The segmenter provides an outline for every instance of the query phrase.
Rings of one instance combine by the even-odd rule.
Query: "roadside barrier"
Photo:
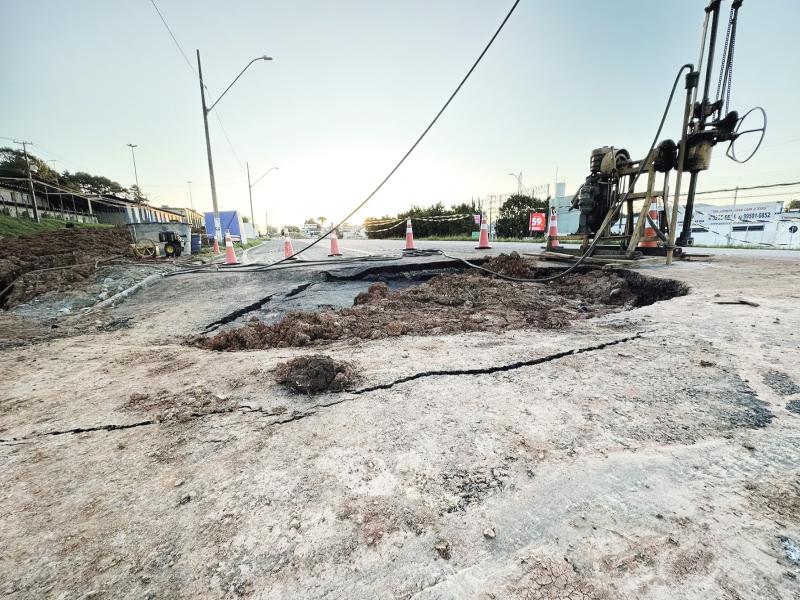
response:
[[[548,248],[556,248],[560,247],[558,239],[557,214],[557,208],[551,208],[550,213],[550,218],[548,234]]]
[[[226,257],[226,264],[238,264],[234,249],[232,240],[229,231],[226,231],[225,235]]]
[[[488,223],[482,221],[480,228],[479,240],[478,244],[474,249],[490,249],[491,247],[489,244]]]
[[[294,252],[291,239],[288,234],[284,236],[284,254],[285,258],[290,258],[294,256]]]
[[[658,223],[658,210],[657,201],[653,198],[649,210],[649,214],[650,218],[654,223]],[[645,226],[644,237],[649,238],[653,238],[657,237],[657,231],[651,226],[649,220]],[[640,247],[657,247],[659,243],[655,240],[650,241],[642,241],[637,245]]]
[[[339,249],[338,243],[338,239],[335,231],[331,232],[330,252],[329,257],[333,257],[342,256],[342,254]]]
[[[406,224],[406,239],[405,250],[414,250],[414,241],[413,236],[412,223],[411,218],[408,218]]]

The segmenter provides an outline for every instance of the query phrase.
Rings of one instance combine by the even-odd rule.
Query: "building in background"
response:
[[[91,195],[62,191],[50,191],[43,185],[35,193],[35,204],[40,217],[62,219],[66,221],[120,225],[136,223],[156,223],[181,222],[196,226],[202,226],[200,215],[191,209],[155,207],[148,204],[135,202],[122,197],[109,194]],[[34,218],[33,203],[28,186],[4,182],[0,187],[0,211],[11,216],[22,218]]]
[[[162,209],[181,215],[182,219],[182,222],[189,224],[194,228],[199,229],[204,227],[204,218],[202,214],[194,210],[187,208],[171,207],[162,205]]]

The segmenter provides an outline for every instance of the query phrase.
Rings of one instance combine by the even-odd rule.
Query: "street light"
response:
[[[198,66],[198,74],[201,91],[201,99],[206,141],[210,180],[214,217],[214,241],[213,245],[215,254],[219,252],[219,243],[221,240],[221,227],[219,210],[217,198],[208,123],[207,115],[217,104],[248,68],[255,62],[260,60],[269,61],[273,60],[272,57],[265,55],[255,58],[247,64],[210,107],[206,107],[205,88],[203,80],[199,50],[196,50]]]
[[[139,185],[137,167],[136,168],[135,154],[134,149],[139,146],[129,143],[126,145],[131,148],[132,157],[135,176],[136,187],[137,189],[137,194],[141,195],[141,190]]]
[[[188,184],[190,200],[190,206],[192,211],[194,211],[193,205],[193,201],[191,185],[192,182],[189,179],[186,183]]]
[[[518,175],[513,173],[509,173],[510,176],[514,177],[517,181],[518,188],[517,195],[521,195],[523,190],[527,191],[524,187],[522,183],[522,173],[521,171]]]
[[[250,205],[251,211],[251,220],[255,233],[255,222],[253,206],[252,192],[252,188],[267,175],[274,170],[279,170],[280,167],[274,166],[269,169],[253,183],[251,183],[250,179],[249,162],[247,162],[247,171],[249,194]],[[267,226],[266,217],[265,218],[265,227]]]

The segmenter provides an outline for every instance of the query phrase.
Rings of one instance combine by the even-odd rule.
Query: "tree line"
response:
[[[413,229],[416,237],[452,237],[470,236],[480,228],[472,216],[480,213],[480,209],[474,202],[452,205],[449,210],[440,202],[428,207],[413,206],[407,211],[401,212],[394,216],[370,217],[365,220],[366,235],[371,239],[381,239],[402,237],[405,233],[405,226],[401,224],[387,231],[383,231],[399,221],[410,217],[413,221]],[[515,238],[529,237],[529,215],[533,211],[546,213],[549,200],[521,194],[515,194],[506,199],[500,207],[495,222],[495,231],[497,236]],[[456,220],[424,220],[424,218],[446,216],[468,215]]]
[[[444,204],[440,202],[428,207],[413,206],[408,210],[393,216],[386,215],[380,218],[370,217],[365,220],[365,229],[369,239],[383,239],[395,237],[402,237],[405,233],[405,228],[403,224],[388,231],[379,231],[391,226],[397,221],[409,218],[413,220],[414,235],[418,237],[435,237],[470,236],[473,231],[477,231],[479,226],[475,224],[472,215],[479,213],[475,203],[465,203],[452,205],[450,209],[445,208]],[[435,221],[415,220],[442,216],[446,216],[467,215],[460,219]]]
[[[119,196],[138,203],[146,202],[147,198],[136,185],[126,188],[117,182],[103,176],[95,175],[82,171],[72,172],[65,170],[60,173],[51,167],[44,161],[29,152],[28,157],[32,178],[35,182],[53,185],[80,194],[89,196],[108,195]],[[2,146],[0,150],[0,177],[13,178],[27,178],[28,174],[25,156],[22,150]]]

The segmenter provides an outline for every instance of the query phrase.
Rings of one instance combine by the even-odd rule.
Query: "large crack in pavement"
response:
[[[293,411],[284,418],[271,421],[270,426],[280,425],[304,419],[316,415],[319,410],[356,400],[360,395],[375,391],[389,389],[397,385],[429,377],[458,376],[470,376],[506,372],[526,367],[538,365],[571,356],[597,351],[617,345],[640,339],[644,332],[638,332],[633,335],[585,347],[571,349],[527,360],[492,366],[468,369],[434,370],[422,372],[399,378],[393,381],[355,390],[345,390],[350,396],[326,403],[318,403],[303,411]],[[16,438],[0,439],[1,444],[13,444],[43,437],[102,431],[109,432],[161,424],[159,420],[154,419],[127,424],[114,424],[37,433],[33,435]],[[234,407],[215,411],[189,413],[188,418],[195,419],[222,414],[228,414],[239,411],[248,414],[256,413],[265,417],[280,417],[287,413],[271,411],[245,404]]]
[[[209,324],[204,329],[203,333],[210,333],[220,326],[230,323],[249,313],[260,309],[274,297],[274,293],[267,296],[255,302],[236,310]]]
[[[587,347],[568,350],[524,361],[520,361],[504,365],[469,369],[445,370],[435,370],[422,372],[401,378],[391,382],[351,391],[352,394],[361,394],[378,390],[388,389],[396,385],[422,378],[455,375],[472,375],[489,374],[514,370],[524,367],[537,365],[569,356],[598,350],[637,339],[641,337],[641,332],[634,335]]]
[[[273,299],[277,295],[273,293],[259,300],[227,314],[219,319],[207,324],[202,333],[207,334],[212,332],[221,326],[233,322],[242,317],[252,312],[259,310]],[[314,280],[306,283],[296,286],[283,295],[284,299],[292,297],[304,291],[314,284]]]

